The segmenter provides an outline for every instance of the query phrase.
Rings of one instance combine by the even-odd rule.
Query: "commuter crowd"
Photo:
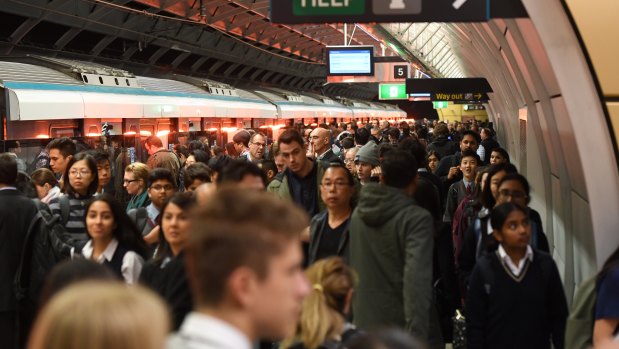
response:
[[[119,144],[94,149],[68,138],[53,139],[29,165],[12,152],[0,155],[0,348],[59,349],[84,348],[252,348],[313,349],[444,348],[447,342],[455,348],[612,348],[619,329],[619,247],[596,275],[576,296],[571,313],[540,214],[529,206],[533,189],[498,142],[491,124],[429,122],[408,123],[371,120],[367,124],[345,123],[321,124],[314,127],[291,123],[274,139],[259,131],[240,129],[223,148],[211,146],[205,137],[171,145],[154,135],[139,140],[145,156]]]

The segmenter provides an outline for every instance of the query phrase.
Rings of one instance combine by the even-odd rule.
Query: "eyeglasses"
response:
[[[513,191],[508,189],[504,189],[499,191],[499,195],[502,196],[506,197],[510,197],[514,199],[522,199],[527,197],[527,196],[524,192],[520,191]]]
[[[123,183],[127,185],[133,182],[138,181],[139,181],[139,179],[129,180],[125,180],[127,179],[123,180]]]
[[[81,170],[71,170],[69,171],[69,175],[73,177],[77,177],[78,175],[81,177],[85,177],[90,175],[91,173],[91,171],[83,169]]]
[[[151,186],[150,188],[155,191],[162,191],[160,190],[170,191],[174,189],[175,188],[171,185],[153,185],[155,186]]]
[[[344,162],[346,164],[354,163],[354,159],[345,159]]]
[[[348,183],[343,181],[337,181],[335,182],[327,182],[321,183],[322,186],[326,188],[330,188],[334,186],[335,186],[336,189],[342,189],[342,188],[350,186],[351,184]]]
[[[265,143],[253,142],[252,144],[258,147],[263,148],[261,147],[266,147],[266,144]]]

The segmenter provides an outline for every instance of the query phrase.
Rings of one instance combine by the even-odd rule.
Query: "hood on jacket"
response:
[[[436,138],[435,138],[433,142],[430,144],[434,144],[436,146],[440,146],[440,147],[444,146],[450,142],[450,141],[447,136],[440,136]]]
[[[356,209],[359,216],[366,225],[373,226],[380,226],[384,224],[388,221],[404,208],[409,207],[414,203],[414,199],[408,196],[400,189],[375,183],[370,183],[362,187],[359,198],[359,202]]]

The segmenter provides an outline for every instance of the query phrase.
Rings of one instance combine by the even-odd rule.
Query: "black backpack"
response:
[[[67,231],[65,225],[69,214],[68,197],[65,201],[61,196],[60,204],[62,213],[58,215],[53,215],[47,206],[39,201],[35,200],[39,210],[33,219],[26,233],[20,261],[14,279],[14,290],[17,301],[29,300],[36,303],[46,277],[54,266],[60,261],[71,258],[76,253],[80,253],[83,242],[75,241]]]

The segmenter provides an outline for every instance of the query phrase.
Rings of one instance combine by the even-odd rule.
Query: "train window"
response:
[[[81,76],[83,77],[83,81],[86,83],[88,83],[88,77],[85,75]]]
[[[99,77],[99,80],[100,84],[103,84],[103,78],[101,77]]]
[[[117,78],[114,78],[116,86],[117,85],[118,87],[119,83],[119,82]]]
[[[140,125],[140,134],[144,136],[149,136],[155,134],[155,126],[153,125]]]
[[[74,137],[75,133],[74,132],[74,128],[69,126],[70,127],[66,127],[60,126],[59,127],[51,126],[50,129],[50,137],[52,138],[67,137]]]
[[[125,79],[127,86],[130,86],[130,83],[128,79]]]

